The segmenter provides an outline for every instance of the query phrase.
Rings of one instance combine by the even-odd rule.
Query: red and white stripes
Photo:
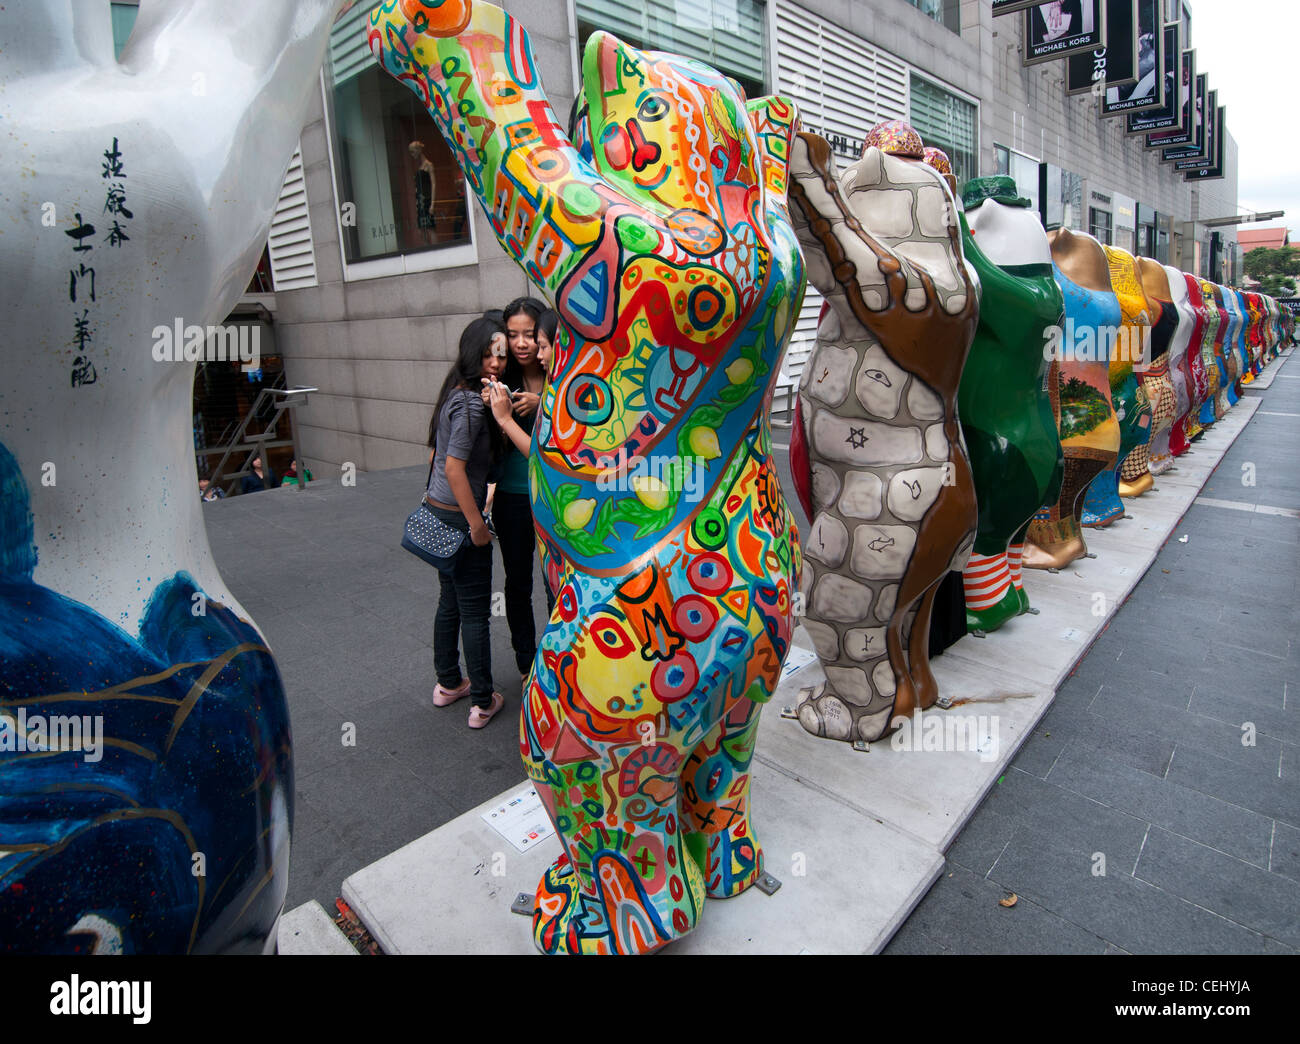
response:
[[[989,609],[1000,602],[1012,585],[1012,575],[1009,565],[1008,554],[1004,553],[992,556],[986,556],[972,553],[969,562],[963,570],[963,581],[966,605],[969,610],[978,611]],[[1016,568],[1018,574],[1020,558],[1018,554],[1016,561]]]
[[[1022,575],[1022,559],[1024,551],[1024,543],[1010,544],[1007,551],[1007,557],[1011,581],[1016,590],[1023,590]]]

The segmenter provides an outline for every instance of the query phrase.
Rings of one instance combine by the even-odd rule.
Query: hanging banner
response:
[[[1041,0],[992,0],[992,15],[997,16],[1017,12],[1033,6],[1038,6]]]
[[[1183,101],[1178,124],[1169,130],[1145,134],[1145,147],[1150,148],[1160,148],[1168,146],[1189,144],[1194,126],[1195,88],[1195,63],[1194,48],[1183,51],[1182,82]]]
[[[1108,86],[1125,86],[1137,80],[1139,8],[1149,8],[1153,25],[1159,0],[1106,0],[1106,34],[1103,46],[1088,52],[1070,55],[1066,61],[1066,94],[1088,93],[1094,89],[1094,84],[1103,82]]]
[[[1161,149],[1160,154],[1161,163],[1174,163],[1179,160],[1211,160],[1214,153],[1209,151],[1212,144],[1208,138],[1209,122],[1218,101],[1218,91],[1205,91],[1205,73],[1196,76],[1196,115],[1193,119],[1192,141],[1183,146],[1176,146]]]
[[[1179,72],[1182,51],[1181,42],[1181,25],[1175,22],[1164,25],[1162,32],[1162,56],[1164,72],[1165,101],[1162,107],[1128,115],[1126,121],[1126,133],[1133,134],[1166,130],[1179,125],[1184,97]]]
[[[1104,45],[1106,7],[1103,0],[1060,0],[1050,3],[1039,3],[1024,12],[1023,52],[1022,63],[1028,65],[1060,59],[1073,53],[1094,50]]]
[[[1215,162],[1210,166],[1189,170],[1184,173],[1185,181],[1192,181],[1220,179],[1224,177],[1224,161],[1226,133],[1226,111],[1224,107],[1219,107],[1216,116],[1215,141]]]
[[[1209,91],[1207,97],[1207,111],[1205,125],[1205,150],[1202,155],[1174,161],[1174,168],[1178,173],[1215,165],[1218,158],[1218,144],[1221,131],[1220,117],[1224,108],[1217,106],[1217,91]]]
[[[1138,77],[1132,85],[1107,88],[1100,109],[1100,116],[1106,117],[1161,108],[1165,102],[1164,57],[1164,35],[1158,23],[1156,3],[1142,3],[1138,11],[1140,19],[1138,41],[1139,53]]]

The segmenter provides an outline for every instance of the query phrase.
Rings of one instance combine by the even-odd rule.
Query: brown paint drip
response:
[[[797,178],[791,178],[790,197],[824,251],[834,277],[857,320],[875,336],[881,348],[894,363],[929,386],[944,402],[944,429],[955,483],[944,487],[918,527],[916,546],[902,578],[885,637],[896,685],[892,716],[910,716],[917,705],[924,709],[935,705],[939,690],[929,666],[929,633],[931,612],[936,591],[961,543],[974,533],[977,508],[973,477],[958,420],[956,401],[962,373],[978,321],[978,299],[964,264],[958,265],[966,292],[965,306],[954,315],[944,311],[932,279],[923,269],[915,268],[927,296],[926,306],[913,312],[904,305],[908,279],[902,261],[875,240],[848,208],[831,171],[829,142],[815,134],[800,132],[814,170],[847,225],[876,256],[887,285],[886,308],[876,312],[866,306],[857,279],[857,266],[845,255],[828,220],[815,210]],[[909,610],[919,600],[904,658],[902,627]],[[956,258],[963,257],[958,230],[949,227],[949,236]]]

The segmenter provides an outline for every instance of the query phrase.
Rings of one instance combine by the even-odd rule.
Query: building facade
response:
[[[951,156],[959,182],[978,174],[1009,173],[1048,223],[1086,229],[1106,241],[1204,275],[1231,281],[1241,272],[1233,228],[1210,230],[1200,222],[1237,213],[1236,142],[1225,138],[1225,178],[1191,183],[1126,131],[1124,117],[1101,118],[1096,97],[1065,94],[1063,61],[1021,65],[1021,16],[993,17],[988,0],[509,0],[503,5],[527,26],[551,103],[562,118],[573,102],[581,46],[594,29],[608,29],[635,45],[696,56],[736,78],[750,94],[781,92],[797,100],[805,127],[827,136],[842,164],[855,158],[867,129],[882,119],[905,118]],[[365,47],[363,25],[374,3],[362,0],[335,25],[316,103],[302,132],[270,239],[275,339],[290,384],[319,388],[298,416],[303,455],[321,478],[347,463],[366,471],[425,462],[430,407],[468,320],[530,290],[520,270],[499,248],[481,211],[471,204],[438,133],[412,93],[379,70]],[[795,382],[812,338],[820,301],[811,287],[782,375],[785,383]],[[1163,0],[1165,17],[1191,17],[1180,0]]]

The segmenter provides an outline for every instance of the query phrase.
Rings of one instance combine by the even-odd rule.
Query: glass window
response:
[[[1139,256],[1156,257],[1157,243],[1156,229],[1158,216],[1154,209],[1144,204],[1138,203],[1137,208],[1136,252]]]
[[[1041,214],[1040,203],[1040,184],[1039,161],[1026,155],[995,144],[994,148],[995,164],[995,174],[1009,176],[1015,181],[1018,194],[1030,201],[1033,208]],[[958,182],[962,184],[963,179],[959,177]]]
[[[439,130],[414,93],[379,67],[366,44],[363,25],[376,4],[370,3],[343,16],[331,31],[327,81],[332,91],[333,140],[345,255],[349,263],[437,249],[471,242],[465,181]]]
[[[960,32],[960,0],[907,0],[927,16],[954,32]]]
[[[1089,212],[1089,232],[1100,242],[1107,245],[1112,245],[1112,212],[1092,207]]]
[[[138,12],[138,2],[125,3],[113,2],[110,6],[111,22],[115,53],[115,57],[120,58],[121,53],[131,34]]]
[[[976,175],[978,168],[978,109],[974,104],[913,73],[910,78],[910,121],[923,138],[925,144],[942,149],[949,157],[958,186]],[[1037,199],[1037,173],[1035,169],[1034,180],[1035,190],[1033,196]]]
[[[1082,215],[1082,177],[1052,164],[1042,164],[1045,188],[1041,214],[1045,227],[1049,229],[1061,227],[1074,229],[1080,226]]]
[[[578,46],[580,57],[589,37],[597,30],[606,30],[632,46],[682,55],[702,62],[737,80],[751,99],[767,94],[765,57],[767,53],[765,4],[759,0],[577,0]]]
[[[994,175],[1010,176],[1010,151],[1004,146],[994,145],[995,168]]]

